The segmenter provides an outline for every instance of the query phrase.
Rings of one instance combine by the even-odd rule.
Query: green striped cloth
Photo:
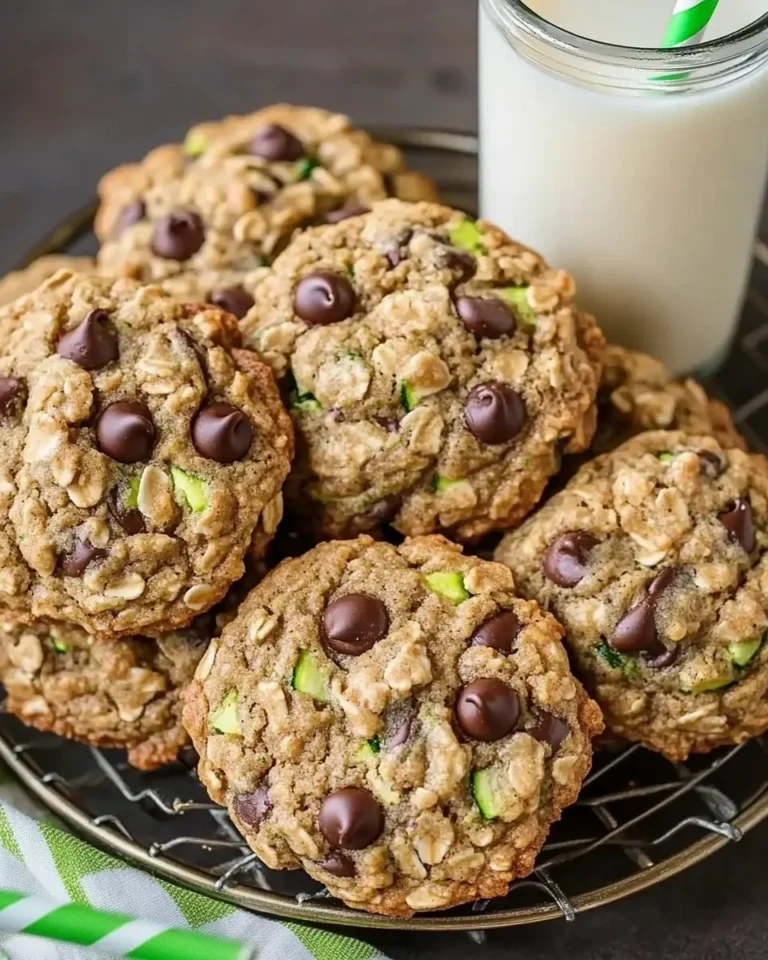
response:
[[[103,910],[129,913],[135,917],[178,928],[193,929],[255,945],[257,958],[292,960],[386,960],[377,950],[357,940],[297,924],[268,920],[159,880],[104,854],[63,830],[39,809],[0,766],[0,888],[47,897],[60,903],[73,902]],[[0,933],[0,960],[96,960],[104,956],[95,951],[34,938]]]

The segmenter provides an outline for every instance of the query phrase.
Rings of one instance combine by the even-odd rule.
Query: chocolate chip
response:
[[[494,678],[484,678],[473,682],[461,688],[458,694],[455,709],[455,715],[458,725],[463,732],[473,739],[485,742],[491,742],[503,738],[514,730],[520,715],[520,701],[515,691],[501,680]]]
[[[351,593],[336,599],[326,607],[323,618],[323,634],[326,645],[337,653],[352,656],[358,656],[370,649],[379,640],[385,636],[389,628],[389,619],[386,607],[379,599],[365,594]]]
[[[651,581],[647,589],[648,596],[658,598],[662,592],[666,590],[673,582],[677,575],[677,568],[670,567],[665,569]]]
[[[464,405],[464,419],[468,430],[481,442],[489,444],[501,444],[514,438],[521,431],[526,419],[526,408],[523,400],[515,390],[503,383],[487,383],[475,387],[469,394]]]
[[[679,654],[679,650],[676,646],[665,650],[655,655],[643,657],[643,661],[649,668],[659,669],[667,667],[671,665],[678,659]]]
[[[404,229],[392,242],[386,249],[384,254],[391,268],[395,268],[401,263],[404,258],[404,251],[410,242],[413,236],[413,229]]]
[[[345,277],[331,272],[317,272],[302,279],[295,288],[293,301],[295,313],[309,325],[325,325],[342,321],[354,313],[356,305],[356,297],[354,289]]]
[[[233,804],[234,812],[241,821],[254,830],[258,829],[271,807],[268,789],[263,783],[253,793],[240,795],[235,798]]]
[[[732,537],[740,543],[745,552],[750,553],[755,549],[755,533],[751,507],[748,500],[739,498],[729,505],[726,510],[718,515],[718,519]]]
[[[95,547],[88,541],[76,540],[72,550],[60,558],[60,566],[63,573],[68,576],[75,577],[80,577],[90,563],[97,560],[104,559],[107,555],[107,551]]]
[[[507,654],[512,652],[515,639],[522,629],[522,625],[516,615],[511,611],[505,611],[495,615],[483,623],[473,634],[471,640],[471,646],[486,646]]]
[[[243,318],[254,304],[254,298],[241,286],[218,289],[211,292],[209,296],[209,302],[218,307],[230,313],[239,319]]]
[[[368,508],[365,515],[372,520],[381,523],[389,523],[395,518],[400,509],[402,503],[402,499],[399,495],[391,494],[381,500],[375,503]]]
[[[305,153],[305,148],[301,141],[286,129],[278,124],[269,124],[261,129],[250,142],[248,149],[250,154],[272,161],[294,161],[300,159]]]
[[[126,509],[121,502],[121,496],[118,488],[114,488],[110,493],[107,499],[107,505],[110,512],[116,521],[124,531],[130,535],[135,535],[145,532],[145,524],[143,516],[138,509]]]
[[[348,857],[337,851],[332,853],[322,861],[318,862],[317,866],[336,877],[347,878],[353,878],[356,874],[356,870],[354,862]]]
[[[462,296],[456,299],[456,309],[459,316],[469,331],[478,339],[497,339],[503,336],[511,336],[515,329],[515,317],[508,305],[499,298],[483,298]]]
[[[62,336],[57,344],[57,352],[59,356],[70,360],[87,370],[100,369],[118,358],[119,352],[117,337],[111,327],[107,311],[96,309],[89,312],[79,325]]]
[[[652,599],[646,598],[630,610],[619,622],[609,640],[610,646],[617,651],[624,653],[632,653],[645,652],[657,657],[664,653],[666,649],[659,641],[655,623],[655,605]]]
[[[412,699],[402,701],[395,701],[387,711],[385,729],[385,742],[388,749],[394,748],[403,744],[408,741],[416,712],[416,705]]]
[[[698,452],[698,456],[700,461],[700,473],[710,479],[715,479],[722,475],[725,466],[721,458],[716,454],[710,451],[703,450]]]
[[[465,252],[453,249],[446,249],[444,256],[444,262],[449,269],[458,273],[458,283],[462,283],[467,281],[473,277],[476,272],[477,266],[475,258],[470,254]]]
[[[120,401],[110,405],[103,410],[96,423],[96,437],[98,449],[114,460],[123,463],[132,463],[148,460],[154,447],[155,431],[151,413],[144,403],[137,401]]]
[[[384,814],[378,802],[368,791],[357,787],[348,787],[336,791],[327,796],[321,806],[318,817],[319,830],[330,844],[343,849],[360,850],[376,841],[384,829]]]
[[[356,216],[360,216],[369,212],[369,208],[360,204],[352,203],[327,213],[324,218],[324,222],[328,224],[335,224]]]
[[[129,510],[125,508],[121,502],[120,492],[116,486],[110,493],[107,499],[107,506],[112,515],[129,536],[134,536],[138,533],[143,533],[147,529],[144,525],[144,518],[141,514],[141,510]]]
[[[540,711],[535,716],[535,723],[533,727],[527,729],[526,732],[540,742],[548,743],[551,747],[554,754],[570,731],[569,725],[562,719],[546,711]]]
[[[137,199],[124,206],[116,220],[111,235],[113,239],[117,239],[128,227],[144,219],[146,212],[146,206],[142,200]]]
[[[555,539],[548,547],[543,560],[543,571],[548,579],[559,586],[569,588],[576,586],[587,574],[590,553],[599,542],[595,537],[584,531],[574,531],[563,534]]]
[[[375,416],[371,418],[375,422],[389,433],[397,433],[399,429],[399,423],[396,419],[384,417]]]
[[[178,211],[160,218],[155,224],[151,242],[152,250],[157,256],[178,261],[186,261],[196,253],[202,246],[205,240],[205,230],[203,222],[199,215],[191,211]]]
[[[0,378],[0,418],[6,418],[15,413],[17,407],[21,405],[26,395],[26,385],[24,380],[17,378]]]
[[[231,463],[243,459],[249,451],[253,438],[253,429],[248,419],[242,411],[227,402],[217,402],[209,405],[198,412],[191,424],[191,436],[194,447],[200,455],[220,463]]]

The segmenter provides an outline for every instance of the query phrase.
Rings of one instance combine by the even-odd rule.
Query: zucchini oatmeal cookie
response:
[[[609,731],[681,761],[690,753],[741,742],[768,729],[768,644],[763,643],[768,627],[768,462],[764,457],[721,447],[714,438],[659,431],[640,435],[612,452],[586,464],[566,486],[515,532],[504,537],[495,558],[511,566],[519,590],[552,612],[564,626],[574,669],[603,709]]]
[[[746,449],[746,444],[736,429],[727,407],[719,401],[709,398],[701,385],[692,378],[675,379],[660,361],[646,354],[609,344],[605,352],[605,362],[598,399],[598,427],[592,446],[593,453],[605,453],[636,434],[649,430],[668,429],[681,430],[690,434],[713,436],[722,447]]]
[[[347,117],[315,108],[276,104],[250,115],[194,126],[184,144],[154,149],[142,163],[124,165],[106,175],[100,183],[101,206],[96,221],[96,230],[103,242],[98,262],[109,273],[162,284],[165,289],[182,298],[207,300],[241,317],[250,307],[254,288],[263,271],[296,229],[318,222],[336,222],[390,195],[407,200],[436,199],[435,187],[423,175],[406,169],[402,153],[393,146],[374,142],[367,133],[353,127]]]
[[[256,304],[242,323],[245,339],[261,353],[282,379],[300,441],[296,468],[287,489],[294,509],[327,536],[351,536],[389,522],[407,536],[444,530],[461,540],[517,524],[536,504],[549,477],[558,471],[562,452],[583,451],[592,439],[603,339],[593,319],[574,308],[574,280],[485,221],[472,221],[458,211],[432,204],[405,204],[392,200],[377,204],[371,213],[335,225],[308,230],[295,238],[258,289]]]
[[[10,272],[0,279],[0,306],[4,306],[21,296],[31,292],[60,269],[67,269],[75,273],[91,272],[96,268],[93,259],[89,257],[79,257],[56,254],[38,258],[25,268]]]
[[[7,692],[4,709],[30,726],[99,747],[126,747],[130,764],[145,771],[172,762],[190,741],[181,724],[181,691],[190,681],[207,644],[206,636],[196,628],[163,635],[156,640],[133,638],[101,643],[75,625],[38,622],[28,626],[7,626],[0,628],[0,680]]]
[[[182,719],[201,757],[199,775],[214,801],[224,804],[254,850],[269,868],[303,868],[352,907],[392,916],[450,907],[480,897],[503,896],[513,878],[529,874],[550,826],[575,799],[591,762],[591,737],[603,728],[599,710],[571,675],[559,625],[535,604],[518,598],[507,568],[461,554],[461,548],[435,536],[413,539],[398,547],[364,538],[322,544],[303,556],[280,564],[248,597],[235,620],[209,648],[186,695]]]
[[[0,603],[4,619],[26,622],[40,618],[71,622],[104,639],[125,635],[155,635],[188,625],[194,616],[210,608],[244,572],[243,558],[253,539],[263,543],[275,530],[282,510],[281,486],[289,468],[293,434],[269,370],[252,352],[238,349],[240,341],[235,318],[215,307],[179,304],[158,288],[61,271],[34,292],[0,311]]]

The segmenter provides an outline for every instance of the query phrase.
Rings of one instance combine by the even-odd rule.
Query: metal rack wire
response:
[[[762,738],[677,765],[633,745],[600,752],[579,800],[553,829],[530,879],[514,882],[506,898],[479,902],[438,915],[392,920],[350,910],[302,872],[275,872],[261,865],[221,808],[211,803],[194,775],[194,758],[189,755],[170,767],[143,775],[128,766],[121,752],[90,748],[32,732],[10,717],[0,717],[0,758],[51,811],[93,843],[163,877],[236,904],[272,915],[318,923],[394,929],[479,931],[563,917],[571,921],[580,912],[620,898],[666,879],[739,838],[768,814],[768,739]],[[766,448],[768,426],[768,245],[758,245],[752,285],[735,348],[709,386],[732,406],[736,422],[755,447]],[[447,200],[468,210],[474,206],[476,138],[458,134],[384,131],[380,134],[410,150],[413,162],[435,175]],[[87,245],[93,210],[86,207],[49,234],[26,258]]]

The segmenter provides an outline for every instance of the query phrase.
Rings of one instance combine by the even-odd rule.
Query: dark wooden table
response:
[[[475,0],[285,0],[135,0],[131,4],[94,0],[1,0],[0,23],[0,270],[9,267],[50,225],[90,198],[97,175],[116,163],[141,156],[151,145],[179,137],[193,121],[241,111],[278,99],[315,103],[347,111],[363,122],[473,129],[475,125]],[[368,938],[398,960],[493,960],[504,957],[567,957],[574,960],[764,960],[768,955],[768,923],[765,902],[768,888],[768,824],[741,842],[675,879],[631,899],[578,918],[572,925],[561,922],[491,934],[482,948],[463,936],[395,935]]]

